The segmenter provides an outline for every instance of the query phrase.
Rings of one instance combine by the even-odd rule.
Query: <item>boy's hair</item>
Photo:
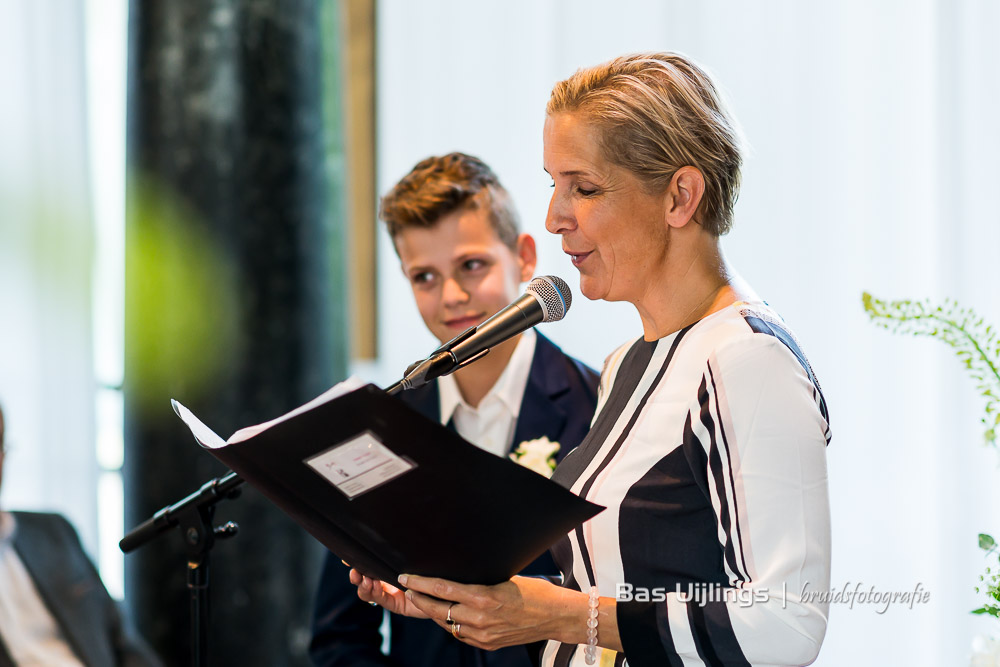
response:
[[[409,227],[432,228],[444,216],[465,209],[475,210],[484,207],[489,211],[489,219],[500,240],[512,250],[516,250],[519,231],[519,219],[511,198],[489,166],[478,158],[457,152],[441,156],[432,156],[421,161],[381,199],[378,217],[386,223],[390,235],[394,240],[401,231]]]

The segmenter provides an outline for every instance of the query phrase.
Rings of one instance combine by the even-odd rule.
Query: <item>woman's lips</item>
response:
[[[565,251],[570,257],[572,262],[575,267],[579,267],[586,259],[590,255],[592,251],[588,252],[573,252]]]
[[[450,319],[444,321],[445,326],[454,329],[459,329],[464,330],[472,326],[479,324],[484,318],[484,316],[480,314],[476,315]]]

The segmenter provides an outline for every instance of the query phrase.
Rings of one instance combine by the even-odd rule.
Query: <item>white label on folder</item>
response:
[[[370,432],[366,432],[353,439],[345,442],[305,460],[306,463],[347,496],[353,498],[397,477],[414,468],[414,464],[398,456],[385,446]]]

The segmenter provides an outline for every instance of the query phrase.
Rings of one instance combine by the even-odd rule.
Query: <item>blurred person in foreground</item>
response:
[[[537,262],[534,238],[518,230],[518,218],[512,200],[491,169],[477,158],[459,152],[422,160],[383,198],[380,209],[425,325],[442,344],[487,318],[521,295],[521,285],[532,277]],[[499,456],[515,455],[543,462],[541,473],[552,474],[545,458],[553,465],[578,444],[588,430],[597,398],[598,374],[566,354],[541,334],[530,330],[493,348],[488,355],[465,368],[398,396],[425,416],[446,424],[472,443]],[[332,553],[327,559],[317,597],[311,654],[316,665],[356,665],[526,667],[532,663],[525,647],[515,646],[489,653],[460,642],[427,620],[392,616],[389,623],[388,656],[381,653],[383,610],[360,601],[347,569]],[[556,575],[558,569],[546,553],[525,569],[524,574]]]
[[[563,575],[562,585],[522,576],[494,586],[465,585],[408,574],[386,584],[350,573],[361,597],[401,614],[431,619],[471,646],[489,648],[547,640],[540,661],[548,666],[585,665],[806,665],[816,659],[827,627],[828,604],[799,596],[804,587],[828,590],[831,546],[826,455],[830,435],[826,403],[803,351],[782,319],[741,280],[723,255],[719,239],[732,225],[742,160],[740,135],[709,75],[689,59],[673,52],[625,56],[579,72],[554,86],[544,126],[544,166],[554,185],[546,221],[580,275],[580,289],[587,298],[633,303],[642,321],[642,335],[610,354],[603,370],[597,416],[587,438],[557,467],[553,479],[584,498],[608,507],[552,548]]]
[[[118,606],[108,593],[83,549],[75,530],[66,519],[56,513],[4,512],[0,513],[0,667],[34,665],[48,667],[109,667],[117,665],[131,667],[155,666],[161,664],[144,644],[128,632]],[[2,479],[5,458],[4,415],[0,407],[0,483]]]

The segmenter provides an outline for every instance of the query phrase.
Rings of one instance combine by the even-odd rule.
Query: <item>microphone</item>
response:
[[[471,327],[436,350],[428,357],[411,365],[405,373],[401,383],[404,389],[413,389],[441,376],[449,374],[487,354],[491,348],[540,323],[562,320],[572,303],[572,294],[566,282],[555,276],[541,276],[532,280],[522,296],[477,326]]]

